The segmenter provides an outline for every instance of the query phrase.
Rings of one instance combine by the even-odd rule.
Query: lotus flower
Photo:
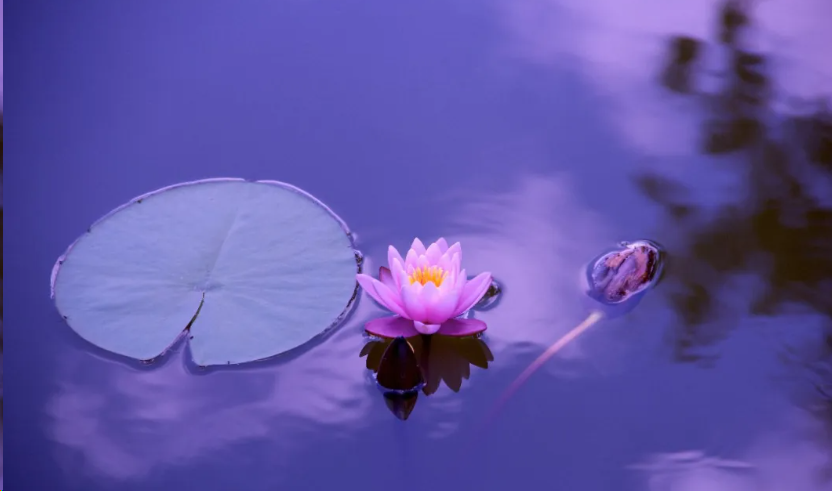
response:
[[[481,320],[457,318],[476,304],[490,287],[492,278],[490,273],[482,273],[469,281],[464,270],[460,269],[462,251],[459,242],[449,246],[443,237],[426,248],[417,237],[404,259],[392,245],[388,250],[389,268],[380,267],[379,280],[364,274],[357,274],[357,281],[372,298],[397,316],[373,320],[364,327],[368,332],[382,337],[393,338],[400,336],[408,337],[420,334],[430,335],[438,332],[448,336],[467,336],[484,331],[487,327]]]

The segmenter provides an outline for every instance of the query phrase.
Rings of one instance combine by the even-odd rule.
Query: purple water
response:
[[[9,490],[187,490],[458,489],[818,491],[832,486],[832,241],[830,166],[823,159],[823,133],[809,103],[832,87],[822,19],[832,15],[827,1],[764,2],[747,43],[771,56],[773,97],[749,110],[765,129],[738,151],[713,155],[702,150],[713,117],[731,119],[718,103],[728,81],[718,74],[731,51],[717,39],[718,1],[678,8],[647,0],[633,4],[569,0],[400,2],[287,0],[267,2],[6,2],[5,156],[10,162],[10,216],[5,222],[8,331],[5,359],[4,484]],[[504,289],[500,301],[476,316],[489,324],[484,340],[494,358],[485,370],[447,354],[448,380],[419,401],[406,423],[393,418],[365,365],[363,323],[384,313],[366,296],[340,329],[299,356],[236,369],[190,373],[181,348],[148,368],[115,357],[84,343],[62,322],[48,296],[49,273],[56,257],[98,217],[133,197],[176,182],[223,176],[288,181],[324,201],[354,229],[369,272],[385,264],[388,243],[404,250],[413,239],[461,241],[468,272],[491,271]],[[601,322],[538,371],[485,431],[474,430],[504,389],[545,348],[587,316],[594,304],[580,292],[586,263],[621,240],[653,239],[667,250],[663,280],[630,313]],[[678,94],[660,84],[672,35],[694,36],[704,44],[696,79],[700,95]]]

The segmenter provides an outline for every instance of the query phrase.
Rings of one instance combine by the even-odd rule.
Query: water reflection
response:
[[[376,369],[376,381],[383,394],[385,402],[392,413],[401,420],[406,420],[414,408],[418,398],[419,390],[424,386],[424,379],[420,365],[412,346],[400,335],[390,341],[384,349],[379,363]]]
[[[454,337],[435,334],[431,336],[416,336],[408,338],[384,339],[372,339],[363,346],[359,356],[366,357],[366,367],[375,373],[378,384],[383,388],[403,394],[400,402],[409,408],[403,413],[398,405],[390,410],[401,419],[407,419],[415,404],[420,390],[426,397],[434,394],[442,383],[454,392],[459,392],[462,386],[463,380],[468,380],[471,374],[471,365],[485,370],[495,358],[484,340],[479,337]],[[385,398],[388,402],[395,396],[385,391]]]
[[[455,206],[458,212],[448,217],[447,236],[466,244],[466,262],[474,270],[489,270],[501,281],[500,309],[482,309],[477,315],[490,326],[484,335],[490,346],[509,366],[517,356],[521,366],[527,365],[526,354],[538,356],[541,348],[548,346],[599,306],[582,291],[587,264],[593,259],[591,251],[604,250],[616,242],[605,231],[605,220],[582,204],[568,178],[561,174],[549,175],[525,175],[518,178],[511,188],[501,193],[482,192],[473,197],[468,193],[447,197]],[[580,340],[562,352],[561,357],[570,360],[583,357]]]
[[[774,315],[795,304],[832,318],[832,281],[832,208],[829,199],[832,181],[828,170],[812,162],[824,162],[832,127],[823,127],[829,115],[822,115],[823,108],[815,108],[815,114],[771,119],[765,87],[770,86],[767,55],[750,52],[737,41],[739,27],[753,30],[753,17],[742,13],[743,23],[722,21],[726,27],[721,39],[731,41],[724,87],[714,98],[711,117],[704,125],[702,152],[712,155],[734,152],[747,177],[736,194],[742,198],[710,210],[702,204],[703,199],[680,183],[654,173],[641,175],[637,182],[645,194],[664,208],[667,218],[665,226],[681,239],[674,250],[671,302],[679,314],[681,322],[674,335],[678,359],[695,360],[704,355],[699,350],[725,337],[732,323],[724,323],[716,328],[704,326],[724,316],[720,287],[732,276],[750,274],[762,281],[750,295],[749,312],[760,315]],[[810,126],[815,131],[793,131]],[[722,11],[720,19],[733,18]],[[735,4],[728,2],[728,10],[737,8]]]
[[[99,359],[82,350],[69,352],[60,362],[62,377],[57,391],[46,409],[51,437],[59,444],[58,460],[66,465],[68,473],[76,474],[79,454],[85,469],[96,476],[120,480],[136,479],[171,466],[193,465],[206,459],[219,459],[234,463],[260,454],[246,449],[268,442],[270,467],[279,476],[287,459],[329,435],[345,435],[361,431],[368,423],[367,412],[373,409],[359,362],[351,367],[348,361],[361,346],[361,337],[355,335],[357,326],[344,326],[314,350],[285,363],[237,371],[219,371],[196,375],[187,368],[188,352],[171,352],[161,364],[148,369]]]
[[[685,451],[652,455],[629,467],[642,475],[647,491],[780,491],[784,490],[807,491],[819,491],[828,489],[828,478],[819,470],[825,464],[826,458],[822,449],[815,444],[802,438],[795,438],[794,430],[802,426],[804,431],[816,429],[816,424],[797,418],[792,423],[791,431],[773,431],[760,437],[741,453],[742,457],[738,459],[726,458],[700,451]]]
[[[722,2],[713,19],[719,28],[714,36],[692,39],[684,32],[670,41],[670,63],[665,67],[663,83],[671,89],[694,85],[695,62],[705,46],[721,44],[725,56],[718,70],[721,82],[717,90],[693,89],[708,102],[700,149],[705,156],[733,155],[733,163],[724,170],[742,175],[732,201],[711,207],[700,193],[658,173],[645,173],[636,180],[643,193],[664,208],[666,233],[679,239],[673,250],[672,270],[667,287],[669,301],[679,316],[672,328],[671,339],[677,361],[699,361],[716,357],[714,347],[739,325],[738,316],[746,313],[762,317],[777,317],[788,324],[789,332],[782,335],[784,358],[790,366],[801,366],[799,379],[805,382],[791,385],[798,402],[814,420],[811,432],[802,436],[801,448],[812,447],[812,462],[824,470],[827,487],[832,473],[832,303],[832,173],[832,114],[827,103],[817,101],[817,85],[811,93],[794,92],[795,75],[779,68],[777,49],[761,50],[759,41],[766,28],[760,16],[771,2],[757,4]],[[782,485],[794,489],[820,489],[821,484],[807,482],[803,488],[790,482],[819,474],[818,468],[805,468],[800,473],[778,478]],[[825,72],[832,83],[832,66],[828,59],[812,67]],[[828,3],[813,14],[832,13]],[[780,451],[768,459],[783,460],[788,456]],[[792,22],[801,16],[787,15],[782,22]],[[821,443],[827,450],[821,453],[815,445]],[[821,51],[815,44],[806,53]],[[725,285],[734,285],[735,291],[728,293]]]

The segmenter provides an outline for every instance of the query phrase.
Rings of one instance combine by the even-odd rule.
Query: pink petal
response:
[[[419,333],[427,335],[431,335],[435,333],[440,330],[441,326],[440,324],[426,324],[418,321],[414,321],[414,327]]]
[[[460,296],[459,302],[457,305],[456,314],[459,315],[468,310],[481,299],[491,284],[492,277],[491,273],[482,273],[466,283]]]
[[[404,311],[398,300],[388,287],[379,281],[365,274],[358,274],[356,277],[359,284],[370,297],[387,309],[399,315],[404,315]]]
[[[439,264],[440,260],[442,257],[442,252],[439,246],[435,243],[430,245],[427,249],[425,254],[430,264],[435,265]]]
[[[394,260],[398,259],[404,265],[404,260],[396,248],[391,245],[388,248],[388,267],[391,268],[393,267]]]
[[[391,272],[387,267],[380,267],[379,272],[379,280],[384,284],[390,288],[390,289],[396,291],[397,287]]]
[[[424,287],[421,294],[422,301],[425,308],[425,320],[433,324],[441,324],[453,316],[458,299],[458,297],[451,292],[437,288],[434,283],[427,283]]]
[[[375,287],[375,291],[378,297],[382,299],[384,305],[393,312],[403,317],[409,317],[404,309],[400,298],[384,284],[374,280],[373,286]]]
[[[448,250],[448,246],[447,242],[444,238],[440,237],[435,243],[439,248],[441,253],[443,254]]]
[[[365,326],[365,330],[370,333],[377,336],[387,338],[395,338],[399,336],[408,337],[416,336],[420,334],[414,327],[413,321],[397,316],[393,316],[371,320]]]
[[[466,270],[462,269],[457,275],[455,279],[455,284],[459,287],[461,292],[468,281],[467,278]]]
[[[398,259],[394,259],[394,260],[391,266],[391,273],[394,279],[396,287],[394,291],[401,291],[402,285],[407,284],[408,280],[407,278],[407,274],[404,269],[404,263]]]
[[[362,274],[357,274],[356,278],[359,284],[366,293],[377,302],[382,305],[389,309],[384,303],[380,296],[377,294],[373,283],[378,281],[368,275],[361,273]]]
[[[402,307],[408,315],[404,316],[417,321],[426,321],[426,313],[421,295],[423,287],[420,283],[415,283],[410,285],[406,285],[401,289]]]
[[[459,242],[456,242],[447,249],[444,254],[446,257],[453,259],[455,254],[459,257],[456,260],[456,264],[459,265],[461,264],[462,254],[461,246]]]
[[[419,255],[412,249],[410,249],[407,254],[404,265],[406,271],[409,275],[411,272],[411,268],[416,268],[419,259]]]
[[[415,252],[416,254],[420,256],[425,254],[426,250],[426,249],[422,242],[417,238],[415,238],[411,245],[411,250]]]
[[[483,321],[475,319],[451,319],[441,325],[439,333],[446,336],[459,337],[470,336],[485,331],[487,326]]]
[[[448,257],[444,255],[439,258],[438,263],[434,263],[445,271],[450,273],[454,270],[454,266],[452,262],[451,258]]]

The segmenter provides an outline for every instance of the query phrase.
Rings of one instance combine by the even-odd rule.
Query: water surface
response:
[[[728,97],[731,79],[722,73],[732,50],[718,40],[719,2],[693,2],[684,8],[646,0],[634,3],[542,0],[428,1],[406,5],[375,1],[187,2],[16,2],[6,8],[9,139],[5,149],[14,185],[6,193],[16,211],[6,222],[10,353],[5,356],[7,404],[5,480],[10,489],[95,490],[363,489],[503,490],[546,487],[573,490],[822,490],[831,484],[830,351],[832,228],[829,170],[803,140],[785,145],[788,128],[812,136],[814,100],[832,85],[823,19],[832,16],[830,6],[819,0],[762,3],[744,42],[768,56],[774,95],[749,110],[762,129],[732,152],[704,151],[713,118],[734,121],[716,103]],[[365,296],[341,328],[303,354],[235,370],[190,371],[183,347],[148,368],[113,357],[84,343],[62,322],[49,299],[48,278],[55,258],[95,219],[134,196],[177,182],[225,176],[286,181],[307,190],[335,210],[355,231],[369,271],[384,265],[388,243],[404,250],[413,239],[462,241],[468,272],[491,271],[505,289],[498,305],[476,315],[490,326],[484,339],[494,357],[487,370],[471,366],[457,393],[444,385],[420,399],[405,423],[392,417],[365,367],[363,323],[385,313]],[[620,240],[653,239],[667,248],[669,261],[662,281],[630,314],[600,323],[534,376],[471,447],[473,431],[506,386],[547,346],[585,317],[592,306],[578,288],[587,261]],[[702,54],[690,94],[676,93],[660,83],[674,35],[699,39]]]

